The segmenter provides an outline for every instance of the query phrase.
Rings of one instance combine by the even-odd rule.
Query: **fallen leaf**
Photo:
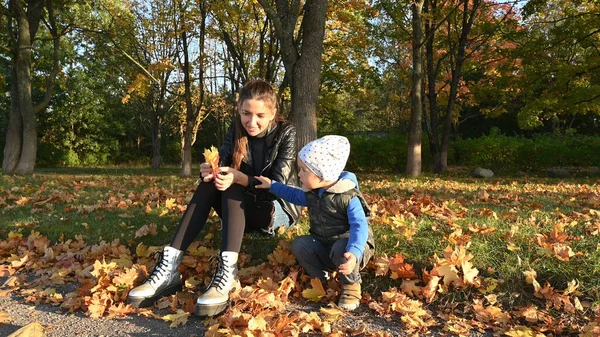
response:
[[[313,301],[318,301],[327,294],[321,282],[318,278],[313,278],[315,279],[311,279],[311,282],[312,288],[308,288],[302,291],[302,296],[307,299]]]
[[[170,327],[174,328],[181,325],[185,325],[187,322],[188,318],[190,315],[189,313],[184,311],[178,308],[177,313],[173,314],[169,314],[162,317],[162,319],[166,321],[171,322]]]
[[[44,332],[43,331],[43,326],[38,322],[33,322],[21,328],[10,335],[7,337],[41,337],[45,336]]]

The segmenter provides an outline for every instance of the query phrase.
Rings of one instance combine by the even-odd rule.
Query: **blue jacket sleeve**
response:
[[[285,185],[276,181],[272,181],[271,187],[270,187],[269,191],[278,197],[283,199],[294,204],[301,206],[307,206],[307,203],[304,191],[298,188],[291,186]]]
[[[347,209],[347,212],[350,229],[349,234],[349,239],[346,247],[346,251],[354,254],[359,262],[362,257],[368,237],[368,224],[364,210],[358,197],[354,197],[350,202]]]

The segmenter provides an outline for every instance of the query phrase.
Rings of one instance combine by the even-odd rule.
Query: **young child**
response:
[[[303,186],[302,190],[273,181],[263,176],[255,177],[261,183],[257,188],[269,188],[270,192],[283,199],[295,204],[308,207],[310,222],[310,235],[297,237],[292,244],[292,252],[311,278],[319,278],[325,285],[328,278],[328,271],[338,270],[342,289],[338,306],[347,310],[354,310],[359,306],[361,297],[361,279],[359,271],[366,266],[374,251],[374,240],[367,221],[370,211],[358,187],[356,176],[350,172],[343,171],[350,152],[350,145],[346,137],[331,135],[314,140],[303,147],[299,153],[299,176]]]

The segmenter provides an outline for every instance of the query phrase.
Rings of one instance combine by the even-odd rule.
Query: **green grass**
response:
[[[378,208],[370,222],[376,238],[377,253],[392,256],[400,252],[419,274],[432,268],[435,255],[442,258],[445,247],[455,246],[449,239],[458,227],[462,229],[463,239],[469,236],[469,251],[474,257],[472,261],[482,276],[503,281],[497,291],[506,302],[525,303],[532,299],[532,286],[525,283],[523,272],[532,269],[537,272],[540,285],[548,282],[557,289],[564,289],[572,279],[578,282],[584,299],[597,303],[600,299],[600,236],[589,229],[600,222],[599,215],[582,215],[590,209],[600,209],[600,189],[598,180],[587,178],[556,179],[521,177],[481,180],[454,174],[448,177],[433,175],[411,178],[390,174],[358,174],[363,192],[370,203]],[[195,188],[195,178],[180,178],[178,167],[155,170],[146,168],[99,168],[39,169],[34,176],[24,177],[0,175],[0,237],[5,239],[10,231],[28,235],[33,229],[53,241],[83,235],[88,244],[118,239],[133,249],[141,242],[147,245],[163,245],[169,243],[177,228],[182,212]],[[564,261],[542,253],[535,239],[538,234],[549,235],[557,224],[565,224],[566,241],[574,252],[584,254]],[[276,238],[254,233],[245,236],[242,251],[252,256],[251,264],[263,262],[286,234]],[[376,292],[399,286],[401,281],[365,273],[365,290]],[[198,239],[210,233],[215,248],[219,248],[218,219],[213,215]],[[389,218],[404,216],[406,226],[414,227],[415,233],[410,239],[396,226],[391,225]],[[463,301],[473,289],[447,293],[440,301]],[[146,225],[157,225],[157,234],[135,238],[135,232]],[[496,230],[486,234],[472,233],[468,226],[485,226]],[[304,234],[308,231],[308,220],[303,218],[298,230]],[[422,209],[414,215],[411,211],[415,206]],[[515,249],[508,249],[509,239]],[[483,191],[489,196],[482,199]]]

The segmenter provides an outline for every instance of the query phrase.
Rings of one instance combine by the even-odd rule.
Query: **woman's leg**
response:
[[[221,251],[223,252],[227,251],[239,253],[240,250],[245,228],[245,217],[243,205],[244,195],[244,188],[240,185],[234,184],[226,190],[222,192],[221,203],[223,226]]]
[[[201,182],[198,186],[181,220],[178,228],[170,245],[172,247],[180,250],[185,251],[197,237],[200,232],[204,227],[211,209],[213,207],[218,210],[220,207],[220,201],[222,192],[218,191],[212,182]]]
[[[223,226],[222,235],[222,244],[221,251],[218,258],[217,267],[210,284],[207,290],[197,300],[195,307],[195,314],[199,316],[213,316],[219,314],[225,310],[229,304],[229,294],[236,289],[241,287],[237,275],[238,271],[237,262],[242,240],[244,234],[245,218],[242,202],[244,198],[244,190],[242,186],[234,184],[222,193],[221,200]]]

